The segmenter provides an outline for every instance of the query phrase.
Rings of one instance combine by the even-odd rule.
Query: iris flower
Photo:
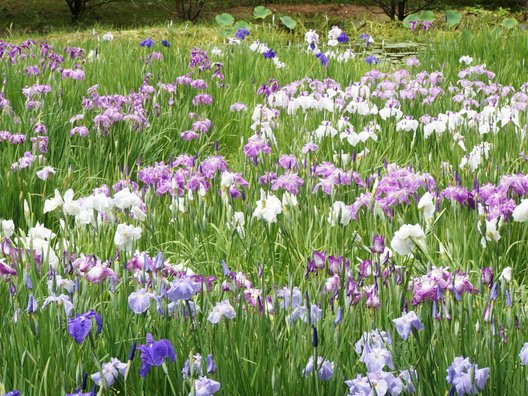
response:
[[[306,376],[309,376],[314,370],[314,368],[317,370],[317,374],[319,378],[323,381],[330,379],[333,375],[334,363],[324,359],[320,355],[317,359],[317,364],[315,368],[314,365],[314,361],[313,357],[310,357],[306,366],[302,373]]]
[[[250,32],[246,29],[238,29],[236,33],[235,32],[235,37],[241,40],[245,40],[246,37],[250,35]]]
[[[141,352],[142,365],[140,369],[140,376],[145,377],[148,373],[151,367],[156,366],[161,366],[167,358],[172,362],[174,362],[176,358],[176,354],[172,345],[168,339],[162,339],[158,341],[155,341],[151,333],[148,333],[146,337],[146,343],[137,347]]]
[[[415,328],[417,330],[422,330],[424,327],[420,320],[414,311],[412,311],[403,315],[399,318],[393,320],[393,322],[399,335],[405,340],[409,337],[412,328]]]
[[[340,43],[347,43],[349,41],[349,37],[347,36],[345,32],[342,31],[338,37],[337,36],[337,41]]]
[[[327,66],[329,61],[328,60],[327,56],[323,53],[321,52],[317,54],[316,57],[317,58],[320,60],[322,66]]]
[[[97,329],[96,334],[99,334],[101,332],[103,324],[102,317],[93,310],[91,310],[83,314],[78,315],[68,321],[67,329],[69,334],[77,343],[82,344],[83,342],[90,332],[92,327],[92,318],[96,320],[97,325]]]
[[[141,40],[140,46],[150,48],[154,45],[155,41],[149,37],[149,38],[142,41]]]
[[[520,352],[519,355],[520,360],[522,365],[528,365],[528,342],[526,342]]]
[[[112,386],[120,374],[124,376],[128,367],[128,365],[122,362],[115,358],[111,358],[110,362],[104,363],[101,371],[91,375],[92,380],[98,385],[102,387],[106,385],[107,386]]]
[[[267,59],[272,59],[276,57],[276,56],[275,52],[271,49],[269,49],[269,50],[263,53],[264,58]]]
[[[365,60],[369,65],[376,64],[376,65],[379,64],[379,59],[372,55],[370,55],[366,57]]]
[[[206,377],[200,377],[198,380],[194,381],[194,393],[189,394],[189,396],[193,395],[200,396],[210,396],[217,392],[220,387],[220,383],[216,381],[210,379]]]

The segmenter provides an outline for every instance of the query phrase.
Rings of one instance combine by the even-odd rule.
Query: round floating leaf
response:
[[[416,20],[420,20],[420,16],[418,13],[414,13],[409,15],[403,20],[403,26],[409,28],[410,25],[409,24],[410,22]]]
[[[289,16],[282,16],[281,15],[280,20],[287,28],[291,30],[295,29],[297,23],[298,22]]]
[[[461,22],[462,18],[462,14],[460,12],[453,10],[447,10],[445,13],[446,22],[449,27],[452,27],[457,25]]]
[[[502,25],[504,27],[508,29],[511,29],[518,25],[518,21],[514,18],[507,18],[503,20]]]
[[[268,16],[272,14],[271,10],[263,6],[258,6],[254,8],[253,13],[254,18],[259,19],[264,19]]]
[[[238,29],[245,29],[249,30],[251,27],[251,25],[247,22],[243,20],[242,20],[235,22],[235,27]]]
[[[220,25],[223,26],[229,26],[233,25],[235,21],[233,16],[227,13],[223,13],[221,14],[220,14],[215,17],[215,21]]]
[[[419,14],[419,19],[423,21],[435,22],[436,18],[435,14],[431,11],[427,10],[429,11],[421,11]]]

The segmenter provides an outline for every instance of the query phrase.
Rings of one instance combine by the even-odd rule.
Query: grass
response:
[[[303,49],[301,30],[291,36],[267,24],[253,26],[250,38],[266,42],[288,66],[277,70],[271,61],[249,50],[246,42],[239,46],[226,45],[213,27],[170,25],[115,33],[114,41],[101,41],[102,29],[44,36],[65,59],[62,68],[82,67],[86,78],[76,82],[46,68],[39,76],[26,76],[25,67],[39,64],[39,47],[31,47],[30,56],[13,64],[2,57],[3,96],[10,100],[13,112],[0,112],[0,129],[33,137],[32,127],[38,122],[46,125],[49,142],[44,162],[56,168],[56,174],[44,182],[35,176],[40,164],[13,173],[10,166],[32,147],[30,142],[16,146],[1,142],[0,165],[0,219],[13,219],[18,230],[10,239],[20,247],[29,229],[39,221],[58,235],[50,246],[60,258],[57,273],[48,276],[49,263],[26,253],[13,259],[3,249],[1,255],[18,272],[0,284],[0,313],[5,322],[0,330],[0,390],[18,389],[26,395],[67,394],[81,385],[84,373],[94,374],[113,356],[125,362],[132,342],[144,343],[147,332],[171,342],[177,354],[175,363],[153,368],[145,379],[138,375],[141,364],[138,357],[129,363],[129,373],[108,389],[97,388],[97,394],[192,394],[193,380],[180,376],[186,359],[197,353],[213,355],[219,371],[209,376],[221,383],[220,395],[289,394],[334,395],[347,393],[345,381],[367,373],[353,347],[364,332],[376,329],[391,331],[395,372],[413,367],[419,375],[414,384],[418,395],[447,394],[446,370],[456,356],[468,356],[481,367],[490,367],[490,377],[482,394],[523,395],[527,369],[520,364],[518,354],[528,337],[526,330],[526,225],[508,220],[500,229],[501,240],[480,245],[483,216],[465,206],[443,201],[435,215],[434,224],[429,228],[415,202],[395,206],[391,217],[363,207],[357,219],[346,226],[329,226],[327,219],[334,201],[350,204],[370,187],[337,186],[331,195],[312,192],[319,178],[310,177],[310,166],[298,172],[305,182],[298,195],[299,207],[285,209],[273,225],[251,217],[260,196],[259,178],[266,171],[282,172],[276,164],[282,154],[293,154],[301,161],[330,162],[365,177],[386,174],[385,162],[433,175],[440,190],[457,182],[471,189],[476,177],[480,183],[497,183],[504,174],[525,172],[526,166],[519,152],[527,149],[522,130],[526,125],[526,111],[520,113],[520,126],[505,125],[497,134],[480,135],[475,127],[463,125],[457,130],[464,135],[468,151],[483,141],[493,145],[488,159],[475,171],[458,169],[465,154],[454,142],[452,132],[425,138],[421,127],[416,134],[396,131],[395,119],[383,120],[378,116],[350,116],[355,130],[360,132],[370,120],[381,124],[378,141],[368,140],[354,148],[336,138],[324,138],[317,153],[305,155],[300,150],[325,119],[337,123],[340,111],[279,112],[273,132],[278,142],[256,168],[242,152],[252,132],[252,110],[265,99],[255,94],[260,85],[276,78],[281,86],[310,77],[302,89],[311,92],[315,80],[333,79],[343,90],[374,69],[363,60],[372,51],[357,38],[361,32],[372,34],[380,51],[386,25],[346,23],[344,27],[351,37],[356,59],[343,65],[331,60],[327,69]],[[57,190],[62,194],[71,187],[77,198],[89,195],[93,189],[125,179],[139,182],[139,170],[185,153],[196,155],[201,162],[209,155],[224,155],[231,170],[241,173],[249,183],[243,198],[222,200],[217,192],[222,188],[219,174],[210,180],[211,188],[203,198],[185,199],[185,214],[168,206],[175,201],[140,184],[139,194],[146,207],[147,217],[144,222],[131,218],[128,212],[116,210],[103,222],[84,226],[59,210],[43,214],[44,203]],[[460,55],[470,55],[496,73],[495,81],[518,89],[527,81],[523,49],[527,32],[487,26],[476,30],[469,20],[464,30],[414,33],[401,29],[393,33],[391,42],[412,41],[427,44],[416,56],[423,66],[409,69],[409,73],[442,71],[444,93],[429,106],[418,100],[401,101],[401,112],[415,117],[461,110],[448,91],[449,84],[457,85]],[[141,315],[128,308],[128,295],[144,286],[138,278],[150,276],[149,290],[161,295],[165,283],[176,278],[148,272],[147,267],[133,273],[124,267],[133,253],[115,249],[114,236],[117,223],[135,224],[143,230],[134,248],[154,258],[159,250],[168,263],[185,265],[200,274],[217,276],[210,291],[202,290],[191,299],[202,311],[193,319],[169,314],[167,298],[163,298],[161,315],[153,304]],[[381,301],[380,308],[369,307],[364,293],[358,305],[349,304],[343,271],[335,298],[323,291],[329,274],[324,270],[305,277],[306,262],[315,250],[349,259],[356,277],[360,261],[369,259],[382,265],[381,258],[368,250],[374,234],[385,235],[387,245],[401,225],[419,223],[427,230],[424,249],[414,248],[414,258],[396,255],[384,269],[391,273],[385,278],[369,276],[363,280],[365,286],[377,285]],[[137,132],[123,121],[111,127],[108,136],[98,132],[92,120],[101,110],[81,107],[89,88],[96,84],[99,95],[126,95],[139,91],[147,74],[154,92],[141,102],[149,125]],[[412,306],[408,280],[425,274],[433,265],[466,272],[478,293],[464,293],[458,302],[452,292],[445,293],[445,307],[452,319],[433,319],[433,302]],[[193,77],[206,79],[213,102],[210,106],[192,106],[196,90],[179,86],[169,106],[169,94],[158,89],[158,82],[168,83],[189,72],[189,51],[195,46],[224,49],[224,56],[210,59],[223,62],[224,81],[218,85],[209,71],[193,71]],[[101,335],[91,334],[80,346],[68,335],[65,309],[53,303],[42,310],[43,301],[51,294],[68,293],[57,284],[57,275],[78,282],[72,297],[75,315],[93,309],[104,317]],[[285,286],[307,292],[311,303],[320,305],[324,316],[316,324],[319,342],[313,347],[313,328],[301,320],[289,325],[286,319],[292,310],[282,309],[275,289]],[[95,254],[118,274],[120,282],[92,284],[85,275],[70,270],[70,255]],[[262,293],[261,302],[270,297],[274,315],[245,301],[244,290],[222,275],[222,259],[236,272],[243,272]],[[405,304],[415,310],[426,328],[404,341],[398,336],[392,320],[399,317]],[[322,356],[334,363],[333,377],[327,381],[301,375],[310,356]],[[182,141],[179,133],[192,127],[189,111],[212,120],[212,129],[195,141]],[[38,83],[52,86],[40,109],[30,110],[20,88]],[[493,266],[499,296],[493,303],[492,321],[485,322],[483,314],[490,301],[490,288],[481,282],[481,267]],[[214,325],[206,319],[216,302],[229,299],[237,316]],[[68,45],[97,51],[98,59],[89,63],[68,59],[63,50]],[[69,136],[71,116],[82,113],[91,133],[85,138]],[[230,224],[234,210],[245,213],[245,234],[237,233]],[[333,154],[356,154],[367,147],[370,154],[347,165]],[[376,69],[389,73],[405,66],[383,59]],[[154,49],[141,48],[137,43],[150,35],[157,41]],[[34,296],[40,307],[34,314],[25,311],[30,295]],[[513,266],[513,281],[498,280],[502,269]],[[228,108],[237,101],[247,105],[248,112],[232,113]],[[145,64],[147,55],[158,50],[164,59]],[[344,310],[342,323],[334,327],[338,306]],[[479,91],[475,97],[481,107],[487,95]],[[173,43],[168,49],[159,44],[164,37]],[[229,291],[222,288],[223,280],[233,283]],[[381,110],[385,101],[371,97]],[[22,42],[15,33],[9,41]],[[514,304],[507,304],[506,289]],[[26,276],[31,279],[32,288],[27,287]],[[326,19],[324,29],[334,23]]]

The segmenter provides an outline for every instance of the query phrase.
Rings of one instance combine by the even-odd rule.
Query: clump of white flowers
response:
[[[411,254],[412,250],[417,244],[422,243],[425,239],[425,234],[422,228],[419,224],[412,225],[406,224],[401,226],[399,230],[395,233],[393,238],[391,242],[391,246],[394,251],[401,255],[407,255]]]
[[[116,230],[116,233],[114,239],[114,243],[119,249],[130,253],[133,249],[133,243],[141,238],[142,228],[127,224],[119,224]]]
[[[261,190],[261,198],[257,202],[257,206],[253,213],[253,217],[259,219],[264,220],[268,223],[272,223],[276,222],[278,216],[282,211],[282,204],[280,200],[274,195],[270,193],[267,193]]]

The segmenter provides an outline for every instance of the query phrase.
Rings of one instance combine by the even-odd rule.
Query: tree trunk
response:
[[[72,22],[76,23],[78,20],[81,14],[84,10],[86,6],[86,0],[66,0],[66,2],[70,10],[70,12],[72,16]]]
[[[398,0],[391,0],[390,5],[390,14],[389,16],[391,20],[395,20],[396,18],[396,4]]]
[[[398,3],[398,20],[401,21],[406,17],[406,12],[405,14],[406,8],[406,0],[399,0]]]

